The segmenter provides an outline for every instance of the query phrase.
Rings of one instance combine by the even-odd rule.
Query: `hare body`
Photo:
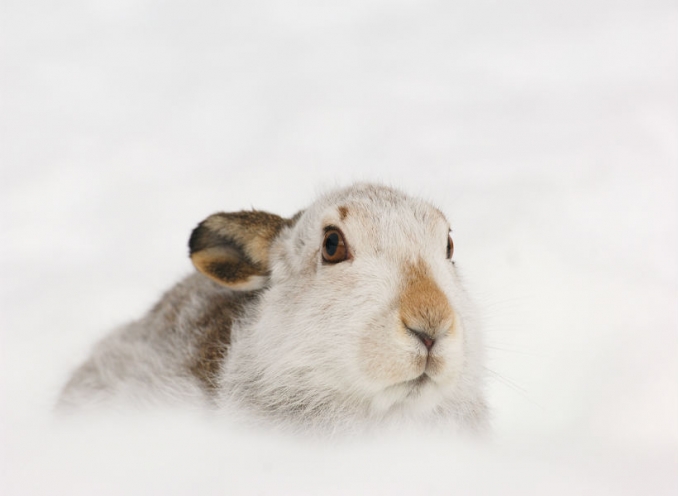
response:
[[[215,402],[215,377],[228,348],[233,320],[242,312],[244,306],[257,298],[257,293],[235,291],[220,285],[198,272],[187,277],[165,293],[159,302],[141,319],[115,330],[97,344],[86,362],[76,370],[62,392],[58,406],[65,409],[121,405],[152,405],[166,403],[193,403],[210,406]]]
[[[429,204],[384,186],[360,184],[326,194],[291,220],[257,211],[212,215],[195,229],[190,241],[191,257],[199,271],[178,284],[142,319],[113,333],[96,347],[90,359],[73,376],[61,396],[62,406],[107,402],[125,396],[140,401],[185,402],[210,405],[230,414],[283,427],[343,430],[364,426],[407,423],[481,430],[488,421],[483,391],[483,339],[451,258],[450,227],[442,212]]]

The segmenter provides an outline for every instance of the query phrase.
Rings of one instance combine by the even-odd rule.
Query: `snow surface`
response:
[[[678,494],[678,173],[678,7],[673,0],[372,1],[162,2],[143,0],[42,2],[5,0],[0,11],[0,281],[0,494]],[[172,283],[191,270],[185,243],[193,226],[213,211],[255,207],[289,215],[310,202],[318,191],[358,179],[383,181],[432,200],[447,212],[453,223],[456,259],[483,310],[491,356],[489,392],[494,414],[494,435],[483,443],[406,433],[399,437],[326,443],[242,431],[192,412],[163,411],[56,422],[50,410],[60,387],[94,342],[116,325],[141,315]]]

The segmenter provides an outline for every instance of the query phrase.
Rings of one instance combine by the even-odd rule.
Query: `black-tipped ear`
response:
[[[202,273],[219,283],[238,290],[252,290],[259,289],[265,285],[269,272],[269,249],[273,240],[285,226],[291,225],[293,221],[262,211],[241,211],[241,212],[213,214],[198,225],[193,231],[189,241],[190,257],[195,267]]]

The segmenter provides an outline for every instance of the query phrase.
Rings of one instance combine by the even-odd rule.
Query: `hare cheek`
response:
[[[436,383],[443,384],[448,384],[455,381],[463,369],[465,361],[464,354],[464,344],[463,329],[457,328],[454,333],[439,341],[439,350],[430,356],[427,372]]]
[[[393,340],[393,336],[385,339],[378,332],[368,333],[362,335],[359,348],[359,359],[361,371],[377,389],[413,379],[420,375],[424,370],[426,365],[426,356],[418,353],[405,342],[401,343],[399,339]],[[402,341],[406,341],[408,337],[403,335]]]

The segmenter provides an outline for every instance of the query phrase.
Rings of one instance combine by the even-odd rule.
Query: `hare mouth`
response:
[[[416,378],[400,382],[389,386],[388,390],[395,392],[397,391],[402,400],[418,396],[425,388],[434,382],[430,376],[425,371],[418,376]]]

